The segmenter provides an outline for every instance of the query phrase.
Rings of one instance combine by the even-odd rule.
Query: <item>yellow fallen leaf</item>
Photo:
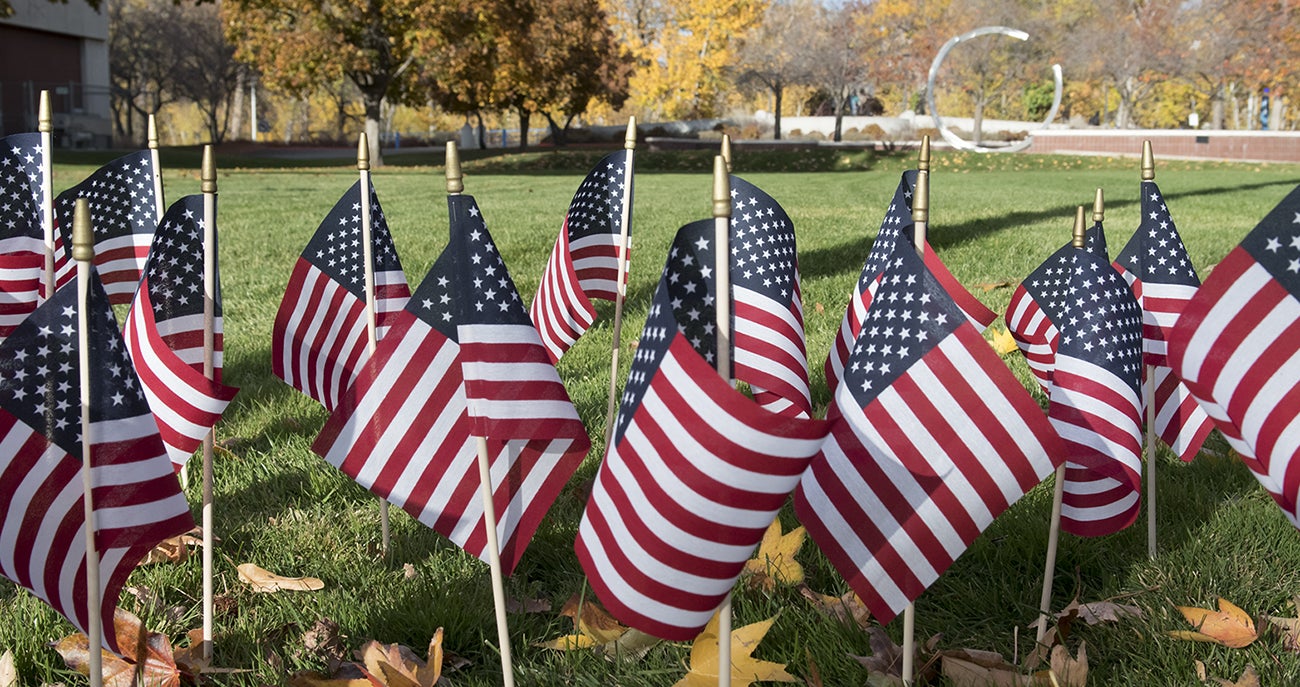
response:
[[[795,560],[795,556],[805,540],[806,530],[801,526],[783,534],[779,520],[774,520],[765,532],[755,556],[744,564],[744,571],[751,575],[750,583],[770,591],[778,585],[792,586],[803,582],[804,574],[802,566]]]
[[[620,624],[593,600],[582,600],[575,593],[564,605],[558,614],[574,619],[575,633],[534,645],[555,650],[565,651],[605,646],[616,641],[627,632],[628,628]]]
[[[1204,664],[1196,660],[1196,667],[1198,676],[1204,683],[1213,683],[1221,687],[1260,687],[1260,679],[1258,674],[1252,665],[1247,665],[1240,678],[1236,681],[1231,681],[1227,679],[1212,676],[1208,676]]]
[[[785,671],[785,665],[753,658],[752,654],[769,630],[775,619],[773,618],[733,630],[731,634],[731,680],[734,687],[748,687],[754,682],[768,681],[783,682],[800,682],[796,678]],[[711,687],[717,685],[719,673],[719,618],[716,613],[694,642],[691,652],[689,672],[673,687]]]
[[[441,677],[443,658],[443,628],[438,628],[432,638],[426,653],[426,660],[419,659],[412,650],[399,644],[384,645],[375,641],[370,641],[358,650],[366,671],[372,676],[382,679],[387,687],[431,687],[437,683]]]
[[[990,334],[989,342],[992,347],[1000,356],[1008,354],[1018,350],[1018,346],[1014,338],[1009,331],[1001,328],[994,328],[989,330]]]
[[[284,577],[270,572],[252,563],[245,563],[237,566],[239,579],[250,586],[255,592],[272,593],[283,590],[298,591],[315,591],[324,588],[324,583],[320,579],[311,577]]]
[[[1088,666],[1086,652],[1086,644],[1081,641],[1077,657],[1071,657],[1064,645],[1058,645],[1053,648],[1051,655],[1051,672],[1055,677],[1054,684],[1064,687],[1084,687],[1087,683]]]
[[[1166,634],[1177,639],[1215,643],[1232,648],[1242,648],[1254,642],[1258,637],[1253,619],[1240,608],[1220,597],[1218,601],[1219,611],[1193,607],[1177,607],[1189,623],[1196,627],[1196,631],[1174,631]]]

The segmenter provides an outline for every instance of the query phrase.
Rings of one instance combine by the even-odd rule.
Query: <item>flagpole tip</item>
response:
[[[1080,205],[1077,209],[1072,238],[1072,245],[1076,248],[1083,248],[1085,245],[1085,211],[1084,206]]]
[[[727,173],[732,172],[732,152],[731,139],[728,134],[723,134],[721,141],[720,156],[724,162]]]
[[[52,132],[52,109],[50,101],[50,95],[48,90],[42,90],[40,93],[38,116],[38,131],[42,133],[47,133]]]
[[[730,186],[726,163],[720,154],[714,157],[713,186],[713,217],[718,218],[731,217]]]
[[[217,193],[217,180],[215,158],[214,150],[212,144],[205,144],[203,150],[201,177],[201,189],[203,193]]]
[[[928,169],[924,167],[918,170],[912,206],[912,218],[915,223],[927,223],[929,211],[929,173]]]
[[[147,120],[147,147],[151,150],[157,150],[159,147],[158,132],[155,113],[149,113]]]
[[[918,170],[927,172],[930,170],[931,158],[931,144],[930,137],[928,134],[923,136],[918,161]]]
[[[1145,140],[1143,144],[1143,150],[1141,168],[1141,179],[1144,181],[1153,181],[1155,177],[1155,171],[1153,151],[1150,140]]]
[[[78,262],[89,262],[94,260],[94,242],[88,198],[78,198],[75,205],[73,222],[72,243],[72,258]]]
[[[626,131],[625,140],[625,149],[630,150],[635,150],[637,134],[636,117],[632,115],[629,119]]]
[[[463,192],[464,188],[462,171],[456,142],[449,140],[446,145],[446,160],[445,164],[446,176],[446,187],[448,195],[454,195]]]
[[[1094,223],[1101,223],[1104,218],[1104,197],[1102,188],[1097,188],[1095,194],[1092,219],[1093,219]]]
[[[359,134],[357,153],[357,169],[360,171],[366,171],[370,170],[370,157],[368,137],[364,131]]]

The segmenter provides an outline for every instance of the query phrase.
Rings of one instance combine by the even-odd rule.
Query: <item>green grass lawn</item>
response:
[[[322,617],[338,622],[349,650],[372,638],[423,649],[436,628],[445,627],[445,647],[470,662],[448,677],[454,685],[500,685],[488,568],[395,508],[391,555],[379,558],[378,501],[308,448],[327,416],[320,406],[271,375],[271,326],[294,262],[326,212],[357,175],[344,161],[334,167],[267,168],[264,161],[219,159],[219,227],[225,315],[226,381],[242,389],[216,433],[229,450],[216,459],[216,587],[225,613],[217,618],[217,665],[252,671],[215,679],[219,684],[280,684],[295,671],[323,667],[323,660],[303,647],[302,634]],[[1270,687],[1300,683],[1300,658],[1271,637],[1237,650],[1167,638],[1166,630],[1189,629],[1174,606],[1210,606],[1222,595],[1252,613],[1297,616],[1289,601],[1300,592],[1300,537],[1242,465],[1231,458],[1205,455],[1186,465],[1165,454],[1158,473],[1161,554],[1148,560],[1144,522],[1114,536],[1091,540],[1062,536],[1053,607],[1127,594],[1146,617],[1075,629],[1070,648],[1086,640],[1091,685],[1195,685],[1194,659],[1204,661],[1211,674],[1235,678],[1251,663]],[[1138,160],[935,152],[930,240],[957,278],[1001,314],[1016,283],[1069,238],[1076,205],[1090,205],[1096,188],[1105,189],[1111,255],[1121,249],[1138,223]],[[818,152],[740,155],[736,171],[780,200],[796,224],[814,400],[819,415],[829,400],[821,369],[850,292],[902,170],[915,164],[912,155]],[[1038,605],[1051,499],[1050,484],[1041,485],[997,520],[917,603],[917,637],[941,633],[940,647],[980,649],[1025,654]],[[596,153],[544,153],[466,160],[465,192],[475,196],[524,300],[531,300],[570,198]],[[593,450],[551,510],[507,587],[512,596],[561,603],[585,586],[572,546],[586,492],[602,455],[613,305],[601,303],[599,321],[562,361],[559,370],[593,439]],[[1158,181],[1202,278],[1300,179],[1300,166],[1158,161]],[[623,351],[635,343],[671,237],[678,226],[710,215],[708,154],[639,154],[633,226],[635,237]],[[825,685],[865,685],[868,672],[849,656],[870,654],[866,633],[825,619],[792,588],[763,593],[740,584],[735,591],[736,626],[776,616],[773,628],[755,654],[807,679],[816,669]],[[588,652],[559,653],[533,645],[572,631],[571,621],[554,613],[511,615],[511,641],[520,685],[672,685],[685,671],[690,645],[661,643],[639,662],[620,665]],[[416,286],[447,240],[443,171],[424,158],[394,159],[395,165],[376,170],[373,178],[410,282]],[[34,597],[0,579],[0,650],[14,650],[22,685],[80,681],[46,644],[72,632],[68,624]],[[199,623],[201,564],[197,555],[184,563],[141,567],[128,582],[159,594],[164,608],[149,608],[127,595],[122,604],[177,640]],[[234,566],[247,561],[284,575],[319,576],[326,589],[313,593],[254,594],[239,583]],[[167,198],[200,191],[191,151],[164,151]],[[842,580],[810,541],[799,553],[811,589],[837,595],[846,590]],[[57,188],[73,185],[99,161],[55,167]],[[1029,372],[1017,352],[1004,359],[1028,387]],[[198,479],[187,491],[198,518]],[[796,525],[789,507],[781,515],[787,528]],[[632,356],[622,355],[621,385]],[[886,628],[897,640],[901,621]]]

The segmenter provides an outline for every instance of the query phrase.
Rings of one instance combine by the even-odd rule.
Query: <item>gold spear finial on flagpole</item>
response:
[[[1141,179],[1144,181],[1153,181],[1155,178],[1155,171],[1153,151],[1150,140],[1143,141],[1143,150],[1141,168]]]
[[[357,169],[360,171],[367,171],[371,169],[369,147],[367,134],[363,131],[359,136],[357,155]]]
[[[1096,188],[1092,218],[1095,224],[1103,222],[1104,216],[1104,203],[1103,188]]]
[[[632,150],[636,148],[637,129],[635,116],[631,116],[627,126],[625,138],[625,149]]]
[[[713,186],[713,217],[718,218],[731,218],[730,185],[728,175],[727,165],[722,155],[718,155],[714,157]]]
[[[87,198],[77,198],[74,211],[72,239],[73,243],[72,258],[78,262],[88,262],[94,259],[94,241],[89,202]]]
[[[147,145],[148,149],[155,150],[159,149],[159,142],[157,125],[156,121],[156,117],[154,113],[149,113],[147,120]]]
[[[41,90],[40,95],[38,114],[38,131],[42,133],[47,133],[52,132],[52,109],[48,90]]]
[[[464,189],[462,170],[457,147],[456,142],[449,140],[446,145],[446,159],[445,164],[447,193],[453,195],[462,193]]]
[[[731,139],[728,134],[723,134],[721,142],[720,155],[724,163],[726,172],[729,173],[732,171],[732,160]]]
[[[928,134],[923,136],[918,161],[918,170],[926,172],[930,171],[931,159],[931,142]]]
[[[1085,213],[1084,206],[1080,205],[1077,209],[1074,227],[1072,237],[1072,245],[1076,248],[1084,248],[1085,244]]]
[[[203,151],[201,178],[201,191],[204,193],[217,193],[217,179],[214,150],[211,144],[205,144]]]

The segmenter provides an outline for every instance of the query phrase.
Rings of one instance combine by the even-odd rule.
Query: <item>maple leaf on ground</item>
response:
[[[1079,651],[1075,657],[1071,657],[1064,645],[1058,645],[1053,648],[1051,656],[1051,670],[1047,680],[1055,687],[1083,687],[1087,684],[1088,666],[1085,642],[1080,642]]]
[[[1197,660],[1195,666],[1198,677],[1203,683],[1212,683],[1221,687],[1260,687],[1260,679],[1258,674],[1252,665],[1247,665],[1240,678],[1236,681],[1230,681],[1226,679],[1207,675],[1207,670],[1205,666],[1201,661]]]
[[[140,671],[139,687],[180,687],[181,671],[175,660],[170,642],[166,636],[147,630],[139,618],[119,607],[114,614],[114,629],[118,644],[125,656],[120,657],[99,647],[93,648],[101,653],[101,673],[104,687],[134,687],[137,669]],[[88,637],[81,633],[75,633],[56,642],[51,645],[62,657],[69,668],[89,677],[91,649]]]
[[[573,619],[575,629],[574,633],[534,645],[543,648],[566,651],[606,646],[617,641],[627,632],[628,628],[620,624],[594,601],[581,598],[575,593],[562,607],[559,615]]]
[[[734,687],[748,687],[754,682],[770,681],[781,682],[800,682],[786,671],[784,664],[755,659],[752,654],[770,629],[775,617],[736,629],[731,632],[731,680]],[[711,687],[718,684],[719,670],[719,617],[716,613],[694,642],[691,651],[689,672],[673,687]]]
[[[324,588],[324,583],[320,579],[312,577],[285,577],[270,572],[252,563],[245,563],[237,566],[239,579],[250,586],[254,591],[264,593],[272,593],[283,590],[302,591],[315,591]]]
[[[437,628],[428,647],[425,660],[419,659],[410,648],[397,644],[384,645],[372,640],[356,652],[364,664],[366,670],[370,675],[380,678],[387,687],[433,687],[441,678],[443,662],[443,628]]]
[[[882,627],[875,625],[866,628],[872,656],[849,655],[868,670],[868,686],[873,687],[902,687],[902,648],[893,641]],[[941,636],[935,633],[923,646],[917,648],[917,657],[927,659],[913,662],[921,667],[915,673],[916,682],[925,683],[937,676],[936,660],[939,656],[934,653]]]
[[[1254,621],[1245,611],[1221,597],[1218,599],[1219,611],[1192,607],[1177,607],[1189,623],[1195,627],[1196,631],[1169,631],[1168,635],[1177,639],[1215,643],[1232,648],[1243,648],[1254,642],[1258,637]]]
[[[783,534],[779,520],[774,520],[765,532],[754,557],[745,563],[744,572],[748,574],[750,587],[773,591],[777,585],[791,586],[803,583],[804,575],[802,566],[794,558],[806,538],[805,527],[799,526]]]
[[[1012,335],[1006,330],[1002,328],[991,328],[989,331],[989,338],[987,339],[994,350],[999,356],[1004,356],[1018,350],[1018,345]]]
[[[0,655],[0,687],[19,687],[19,681],[15,662],[15,658],[12,650],[6,650],[3,655]]]
[[[867,629],[870,624],[871,615],[869,610],[857,594],[851,590],[838,597],[818,593],[805,586],[800,586],[800,593],[805,598],[819,611],[828,617],[847,624],[855,625],[861,629]]]

